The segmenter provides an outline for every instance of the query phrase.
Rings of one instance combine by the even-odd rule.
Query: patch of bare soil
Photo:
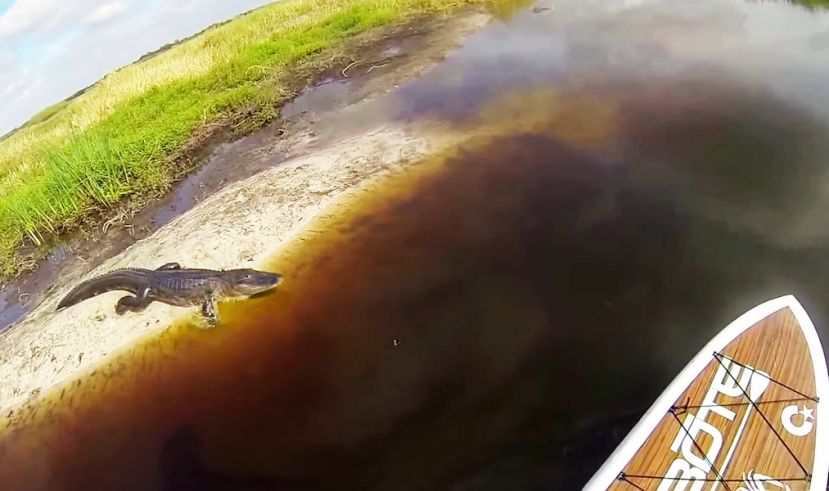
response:
[[[156,267],[172,260],[188,267],[216,268],[260,267],[274,251],[274,245],[286,244],[308,220],[352,193],[371,185],[382,176],[407,168],[431,153],[444,150],[466,138],[463,134],[385,118],[381,103],[374,112],[371,105],[384,94],[435,66],[459,41],[491,20],[488,13],[469,12],[427,25],[407,26],[407,30],[348,57],[317,87],[307,91],[283,109],[283,119],[261,131],[215,148],[204,166],[159,203],[135,215],[100,225],[110,233],[85,242],[77,241],[56,251],[56,258],[34,276],[29,277],[31,290],[11,290],[34,306],[28,314],[0,334],[0,414],[6,416],[47,389],[89,370],[112,354],[169,326],[176,319],[193,315],[193,311],[155,303],[141,314],[115,315],[113,306],[122,293],[107,293],[60,312],[53,311],[61,297],[78,282],[119,267]],[[331,131],[330,122],[348,113],[370,115],[346,130]]]

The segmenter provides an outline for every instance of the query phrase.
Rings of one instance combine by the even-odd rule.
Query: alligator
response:
[[[282,278],[280,274],[249,269],[218,270],[187,268],[182,268],[179,263],[174,262],[165,264],[154,270],[140,268],[127,268],[115,270],[81,283],[71,290],[59,303],[56,310],[62,310],[107,291],[122,290],[134,294],[120,298],[114,310],[119,316],[129,311],[134,312],[142,311],[155,301],[177,306],[186,307],[200,305],[202,314],[211,325],[215,325],[218,321],[216,305],[219,300],[254,296],[272,289],[280,283]]]

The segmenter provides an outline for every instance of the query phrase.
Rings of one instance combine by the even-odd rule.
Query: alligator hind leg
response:
[[[147,287],[134,296],[125,296],[119,299],[116,305],[115,310],[118,315],[121,315],[128,311],[137,312],[143,311],[153,300],[149,295],[151,289]]]
[[[151,302],[153,301],[145,296],[125,296],[120,298],[116,305],[115,310],[118,315],[122,315],[128,311],[135,312],[140,312],[147,308]]]
[[[156,271],[169,270],[176,270],[181,269],[181,265],[179,263],[175,262],[169,262],[171,263],[166,263],[163,265],[157,268]]]

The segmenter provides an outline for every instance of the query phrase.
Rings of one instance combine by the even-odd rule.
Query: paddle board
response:
[[[759,305],[732,322],[702,349],[667,388],[583,489],[589,491],[825,491],[829,469],[829,378],[820,340],[809,316],[793,296],[785,296]]]

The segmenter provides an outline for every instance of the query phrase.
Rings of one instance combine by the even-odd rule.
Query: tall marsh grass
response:
[[[344,38],[415,15],[450,10],[478,0],[282,0],[234,19],[145,60],[113,72],[79,96],[47,110],[0,143],[0,275],[10,275],[19,271],[18,251],[27,237],[38,245],[45,237],[70,229],[93,209],[106,210],[129,196],[161,190],[170,184],[174,171],[169,161],[200,129],[223,118],[244,112],[252,119],[269,119],[285,96],[288,77],[309,55],[336,47]]]

